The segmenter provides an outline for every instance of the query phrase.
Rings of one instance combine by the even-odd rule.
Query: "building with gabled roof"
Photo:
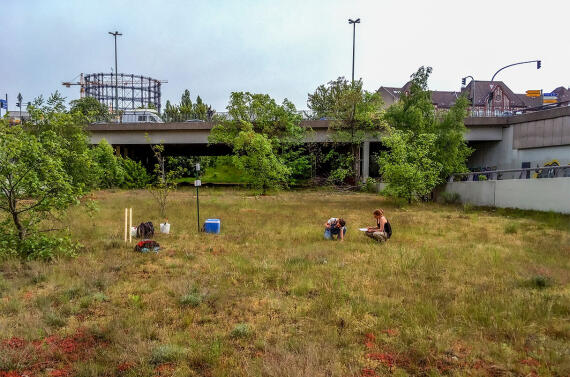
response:
[[[471,116],[498,116],[509,115],[525,109],[537,107],[543,105],[543,100],[542,96],[536,97],[529,97],[524,94],[515,94],[503,81],[484,81],[472,80],[469,84],[458,92],[454,91],[431,91],[431,97],[433,105],[438,109],[446,110],[454,105],[457,99],[462,95],[466,96],[471,104],[470,111]],[[381,86],[377,92],[383,97],[385,105],[388,106],[398,101],[400,96],[408,92],[412,81],[408,81],[402,88],[388,87]],[[559,87],[552,91],[557,94],[558,102],[563,102],[570,101],[570,90],[563,87]]]

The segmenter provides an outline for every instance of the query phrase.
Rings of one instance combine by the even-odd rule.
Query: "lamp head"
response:
[[[349,24],[353,24],[360,23],[360,18],[359,18],[355,20],[349,19],[348,22],[349,20]]]

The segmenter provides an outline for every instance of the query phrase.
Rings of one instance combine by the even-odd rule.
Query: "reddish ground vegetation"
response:
[[[123,362],[117,366],[117,370],[120,372],[124,372],[130,369],[134,366],[134,363],[130,362]]]
[[[155,372],[157,377],[170,376],[173,374],[175,368],[173,363],[165,363],[159,365],[155,368]]]
[[[0,377],[18,377],[24,375],[34,375],[40,372],[50,370],[48,376],[53,377],[62,377],[71,375],[72,363],[79,360],[86,360],[92,357],[93,352],[95,348],[101,345],[93,336],[84,330],[80,329],[70,336],[62,337],[58,335],[53,335],[40,340],[30,341],[14,337],[0,341],[0,353],[7,355],[14,360],[28,360],[24,370],[16,371],[8,371],[0,372]]]
[[[377,377],[377,376],[376,372],[372,369],[371,369],[366,368],[361,370],[361,376],[364,377]]]
[[[531,358],[527,358],[529,359],[524,359],[519,363],[533,367],[537,367],[541,364],[538,361]]]
[[[380,361],[386,366],[390,368],[394,367],[395,361],[395,356],[389,353],[370,353],[365,356],[368,358],[374,360]]]
[[[396,329],[385,329],[384,331],[383,329],[383,333],[384,333],[390,336],[395,336],[399,334],[399,331]]]

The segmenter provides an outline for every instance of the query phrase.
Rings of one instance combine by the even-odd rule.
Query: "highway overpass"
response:
[[[552,155],[570,163],[570,107],[560,107],[560,108],[507,117],[470,117],[465,119],[467,131],[465,138],[476,150],[470,161],[470,165],[492,164],[498,168],[521,168],[520,163],[525,162],[525,158],[532,162],[547,159]],[[104,139],[124,154],[137,147],[149,145],[148,137],[152,143],[160,143],[177,148],[190,154],[201,154],[208,143],[208,136],[215,123],[211,122],[176,122],[172,123],[140,123],[120,124],[114,123],[89,125],[90,143],[97,144]],[[326,143],[331,141],[331,134],[329,130],[330,120],[303,120],[301,125],[312,130],[306,137],[306,142]],[[362,155],[363,177],[368,175],[370,143],[381,143],[381,137],[371,138],[363,144]],[[508,160],[507,164],[500,163]]]

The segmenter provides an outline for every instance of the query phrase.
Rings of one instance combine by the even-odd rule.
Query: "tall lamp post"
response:
[[[360,23],[360,18],[359,18],[355,20],[349,19],[348,22],[353,25],[353,47],[352,66],[352,83],[354,83],[354,72],[355,52],[355,27],[357,23]]]
[[[118,113],[118,80],[117,59],[117,36],[121,36],[122,34],[117,31],[113,32],[108,32],[109,34],[114,36],[115,54],[115,74],[116,78],[115,82],[116,86],[115,91],[115,98],[116,96],[115,103],[115,112]]]

